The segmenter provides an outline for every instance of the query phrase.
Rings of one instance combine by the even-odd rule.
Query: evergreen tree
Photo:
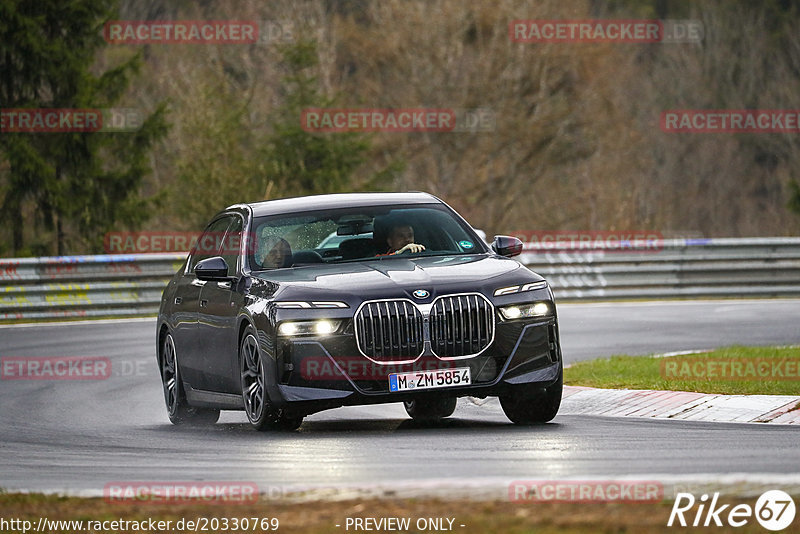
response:
[[[10,230],[12,238],[11,253],[15,255],[52,253],[65,254],[77,247],[95,251],[101,248],[103,233],[119,225],[134,226],[146,218],[148,201],[139,198],[139,186],[148,169],[146,158],[151,144],[166,133],[165,108],[162,104],[133,132],[0,133],[0,215]],[[92,68],[99,50],[103,47],[102,25],[116,13],[115,0],[0,0],[0,107],[5,108],[107,109],[118,101],[140,66],[140,56],[134,55],[118,66],[98,75]],[[32,222],[35,229],[43,228],[50,232],[27,248],[25,228]]]
[[[318,62],[315,41],[302,41],[288,46],[282,50],[283,62],[288,73],[283,80],[285,103],[273,116],[273,134],[268,138],[266,147],[267,177],[277,185],[277,189],[285,196],[308,194],[332,193],[356,189],[352,181],[352,174],[366,159],[369,143],[362,134],[352,133],[323,134],[304,131],[301,121],[302,111],[309,108],[323,108],[332,106],[334,101],[319,94],[316,79],[311,72]]]

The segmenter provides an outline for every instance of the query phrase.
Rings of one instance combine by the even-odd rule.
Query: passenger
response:
[[[285,239],[272,236],[266,238],[262,241],[260,251],[257,260],[264,268],[280,268],[292,266],[292,253],[290,245]]]

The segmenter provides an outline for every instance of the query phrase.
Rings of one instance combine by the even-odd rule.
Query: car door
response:
[[[207,282],[198,279],[195,275],[194,268],[199,261],[219,254],[222,238],[233,221],[231,214],[214,219],[206,228],[200,237],[188,260],[186,269],[176,289],[174,300],[176,315],[180,314],[182,319],[175,326],[174,337],[183,381],[189,383],[195,389],[202,389],[204,370],[204,363],[201,356],[202,341],[198,327],[200,294]]]
[[[210,281],[201,287],[198,320],[199,357],[203,360],[204,380],[204,390],[228,393],[240,393],[240,379],[238,367],[238,331],[236,327],[238,312],[243,303],[243,295],[237,288],[237,281],[219,282]],[[241,262],[242,233],[244,221],[240,215],[236,214],[226,233],[220,253],[228,265],[228,276],[238,278]]]

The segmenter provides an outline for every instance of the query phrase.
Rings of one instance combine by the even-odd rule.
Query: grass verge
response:
[[[685,391],[727,394],[800,395],[800,347],[755,347],[734,346],[703,353],[665,357],[621,356],[576,363],[565,370],[565,385],[604,388],[617,388]]]

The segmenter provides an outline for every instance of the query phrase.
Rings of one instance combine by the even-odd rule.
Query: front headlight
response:
[[[548,286],[547,281],[541,281],[537,282],[529,283],[522,285],[517,285],[504,287],[496,289],[493,294],[495,297],[529,291],[547,288]]]
[[[278,329],[279,336],[295,336],[316,335],[318,336],[332,334],[338,330],[341,321],[321,320],[315,320],[311,321],[289,321],[281,323]]]
[[[345,302],[331,301],[275,301],[275,306],[279,308],[295,309],[300,308],[304,309],[313,308],[348,308],[349,306]]]
[[[509,320],[522,318],[541,317],[553,314],[551,303],[544,301],[529,303],[519,304],[500,307],[498,308],[504,319]]]

